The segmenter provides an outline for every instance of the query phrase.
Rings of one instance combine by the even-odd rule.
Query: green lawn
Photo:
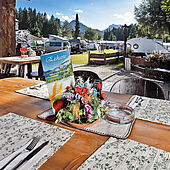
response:
[[[84,53],[82,54],[73,54],[71,55],[72,63],[73,64],[88,64],[88,53]],[[105,53],[115,53],[118,51],[116,50],[111,49],[107,50],[106,49],[103,51],[94,50],[96,51],[90,51],[90,53],[102,54]]]
[[[75,54],[71,55],[72,64],[88,64],[88,53],[85,53],[81,54]]]

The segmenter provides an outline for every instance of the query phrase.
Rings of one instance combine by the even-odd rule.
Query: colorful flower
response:
[[[88,118],[91,120],[93,118],[91,114],[88,114]]]
[[[90,105],[86,104],[84,108],[84,111],[89,114],[92,114],[93,109],[92,108]]]
[[[99,82],[97,85],[97,89],[101,90],[99,89],[101,89],[101,84]]]
[[[87,104],[88,102],[89,101],[85,98],[81,98],[81,102],[84,104]]]
[[[55,107],[57,114],[56,113],[57,120],[67,119],[72,122],[76,122],[83,123],[93,122],[95,120],[99,117],[103,116],[107,111],[110,106],[109,107],[109,102],[105,99],[106,95],[105,93],[102,93],[100,98],[100,95],[99,90],[100,92],[102,87],[101,83],[98,83],[96,87],[95,85],[89,83],[89,78],[85,83],[81,77],[77,80],[75,87],[69,86],[66,87],[66,95],[62,95],[67,99],[65,104],[63,108],[63,105],[59,111],[60,106],[55,106]],[[54,93],[55,95],[55,90]]]
[[[66,89],[68,90],[70,87],[71,86],[67,86]]]
[[[106,94],[105,93],[101,93],[101,97],[105,98],[106,96]]]

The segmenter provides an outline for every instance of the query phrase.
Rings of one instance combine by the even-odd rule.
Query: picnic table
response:
[[[16,56],[14,57],[6,57],[0,58],[0,63],[4,63],[5,64],[5,68],[4,72],[6,73],[10,73],[11,68],[13,64],[16,65],[18,65],[18,77],[24,77],[25,69],[25,65],[27,65],[27,71],[29,76],[32,71],[32,64],[35,63],[39,63],[41,61],[40,56],[30,57],[26,57]]]
[[[27,79],[21,78],[7,78],[0,80],[0,115],[1,116],[5,115],[10,112],[16,113],[18,115],[33,119],[37,121],[45,122],[47,124],[64,128],[74,132],[70,139],[59,149],[55,152],[53,156],[48,159],[48,160],[39,168],[43,170],[50,169],[75,169],[79,167],[83,162],[109,139],[109,136],[103,136],[96,134],[79,130],[60,124],[58,124],[37,118],[37,115],[46,110],[52,107],[49,101],[21,94],[15,92],[15,90],[19,90],[28,87],[42,83],[41,81]],[[170,152],[170,132],[170,126],[138,119],[136,119],[131,134],[128,138],[129,139],[169,152]],[[131,95],[123,94],[118,94],[107,92],[108,100],[112,101],[119,104],[125,104],[131,97]]]

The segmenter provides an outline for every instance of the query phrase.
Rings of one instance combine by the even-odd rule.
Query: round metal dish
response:
[[[134,119],[134,112],[132,108],[128,106],[127,106],[119,105],[121,106],[111,108],[111,110],[105,115],[105,119],[111,122],[122,124],[124,124],[131,123]]]

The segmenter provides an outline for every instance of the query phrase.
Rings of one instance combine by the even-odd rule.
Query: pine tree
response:
[[[114,32],[110,32],[109,39],[111,41],[116,41],[116,36],[112,33]]]
[[[42,14],[38,12],[37,17],[37,22],[40,33],[40,36],[42,36],[43,22],[43,14]]]
[[[76,14],[76,20],[75,27],[75,31],[74,38],[77,39],[80,35],[80,27],[78,14]]]
[[[56,18],[55,22],[56,26],[56,35],[61,36],[62,35],[61,30],[61,28],[60,19]]]
[[[42,34],[44,37],[48,37],[49,33],[49,22],[47,16],[46,12],[45,14],[44,12],[43,19],[43,23]]]
[[[29,28],[28,19],[29,21],[28,16],[27,10],[25,7],[23,11],[22,9],[21,15],[20,26],[19,28],[22,30],[27,30]]]
[[[135,38],[137,33],[137,28],[136,24],[132,25],[134,24],[130,25],[129,34],[128,38],[131,39],[131,38]]]
[[[55,19],[53,15],[52,15],[49,21],[49,26],[50,34],[56,35],[54,34],[56,34],[56,30]]]
[[[72,27],[68,21],[65,21],[62,28],[62,35],[63,37],[72,38]]]

